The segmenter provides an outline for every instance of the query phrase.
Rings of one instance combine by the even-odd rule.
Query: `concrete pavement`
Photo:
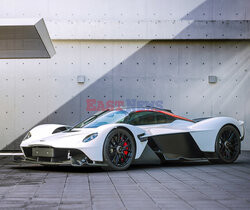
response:
[[[178,163],[170,163],[159,166],[155,165],[148,165],[132,166],[128,171],[116,172],[107,172],[99,168],[48,167],[27,164],[23,163],[13,162],[8,158],[0,157],[0,209],[75,209],[120,209],[216,209],[250,209],[250,152],[244,152],[236,163],[228,165],[213,165],[205,161]]]

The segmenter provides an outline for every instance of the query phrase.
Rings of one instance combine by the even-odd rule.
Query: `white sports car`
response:
[[[139,162],[153,163],[153,161],[162,162],[169,160],[206,158],[212,162],[225,163],[231,163],[235,161],[240,153],[240,146],[244,136],[244,123],[229,117],[223,117],[203,118],[191,120],[174,114],[169,110],[154,108],[129,108],[117,110],[106,110],[96,114],[73,127],[64,125],[50,124],[39,125],[28,132],[20,146],[25,156],[25,160],[31,162],[43,165],[56,164],[62,165],[67,164],[74,166],[82,166],[86,165],[99,166],[112,170],[126,170],[132,163]]]

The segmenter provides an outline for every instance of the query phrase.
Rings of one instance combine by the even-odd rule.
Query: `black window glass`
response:
[[[142,111],[144,112],[137,112],[133,113],[130,115],[128,120],[127,123],[133,125],[142,125],[157,124],[170,123],[174,121],[175,119],[172,117],[163,113],[146,111]]]
[[[166,123],[170,123],[174,121],[175,119],[175,118],[166,114],[162,113],[155,113],[156,120],[157,124]]]

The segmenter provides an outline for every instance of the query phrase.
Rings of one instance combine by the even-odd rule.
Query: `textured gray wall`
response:
[[[242,149],[250,149],[249,137],[250,133],[250,99],[249,85],[250,77],[250,41],[152,41],[142,46],[141,42],[113,41],[98,42],[86,41],[77,42],[69,41],[67,42],[54,42],[58,53],[52,61],[25,61],[21,71],[14,68],[12,73],[15,77],[9,77],[7,73],[0,84],[5,84],[11,94],[7,97],[2,91],[1,100],[11,100],[14,92],[14,98],[12,102],[1,110],[1,115],[5,120],[1,121],[1,139],[5,139],[7,144],[16,139],[15,143],[11,143],[6,149],[16,149],[20,142],[20,136],[36,124],[45,123],[64,123],[72,125],[93,113],[87,110],[87,99],[94,99],[105,102],[112,100],[124,101],[126,106],[126,100],[135,99],[139,102],[144,101],[150,102],[163,101],[163,106],[172,110],[176,113],[191,118],[213,116],[229,116],[246,121],[246,137]],[[78,74],[85,75],[87,82],[90,77],[93,82],[80,85],[75,81]],[[208,75],[216,75],[219,81],[215,84],[208,84]],[[117,62],[113,62],[114,55],[128,54],[128,51],[134,52],[122,58]],[[0,61],[0,66],[17,65],[15,60],[7,64]],[[95,71],[107,68],[101,76]],[[10,74],[10,68],[5,68]],[[9,138],[15,133],[15,137]]]
[[[177,113],[192,118],[206,116],[220,116],[225,115],[244,120],[246,124],[246,139],[243,143],[243,149],[250,149],[249,134],[250,113],[249,62],[250,48],[249,44],[250,34],[250,4],[248,0],[106,0],[104,5],[103,0],[46,0],[42,1],[24,0],[0,0],[0,18],[44,18],[46,24],[56,50],[56,54],[51,60],[0,60],[0,149],[17,149],[23,135],[31,128],[40,123],[62,123],[73,124],[91,114],[86,109],[86,99],[94,99],[102,101],[135,99],[140,102],[163,101],[163,106],[171,109]],[[208,84],[208,75],[218,76],[217,84]],[[78,75],[84,75],[86,79],[85,84],[78,84],[76,80]]]
[[[44,18],[50,35],[53,40],[94,40],[98,39],[105,40],[117,39],[122,40],[130,40],[175,39],[249,39],[250,35],[249,31],[250,23],[250,5],[249,0],[125,0],[75,0],[71,1],[67,0],[44,0],[40,1],[28,0],[0,0],[0,18]]]

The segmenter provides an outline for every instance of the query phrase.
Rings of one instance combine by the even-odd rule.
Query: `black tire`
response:
[[[104,162],[109,166],[105,167],[102,167],[106,170],[115,170],[119,171],[121,170],[125,170],[130,166],[133,161],[135,157],[136,148],[134,139],[132,135],[126,130],[121,128],[119,128],[111,131],[107,136],[104,143],[103,152]]]
[[[218,157],[218,159],[210,159],[208,160],[212,163],[233,163],[238,157],[240,153],[240,148],[241,146],[240,135],[237,129],[234,127],[230,125],[225,125],[227,126],[222,127],[217,136],[215,144],[215,150]]]

